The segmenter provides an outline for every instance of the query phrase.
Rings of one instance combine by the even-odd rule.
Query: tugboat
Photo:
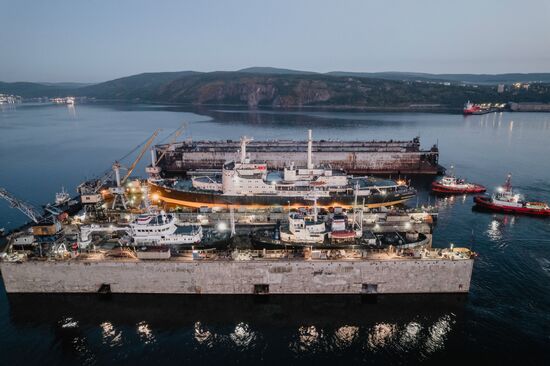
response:
[[[450,175],[445,176],[440,180],[436,181],[432,183],[432,191],[437,193],[454,194],[484,193],[487,189],[482,185],[470,183],[467,182],[463,179],[455,177],[454,172],[454,168],[455,167],[451,166],[451,171]]]
[[[475,104],[469,101],[468,101],[464,104],[463,111],[463,115],[467,116],[468,115],[480,115],[489,113],[497,111],[497,109],[495,108],[491,108],[490,106],[482,105]]]
[[[474,202],[478,207],[498,212],[522,214],[540,216],[550,216],[550,208],[546,202],[529,202],[524,200],[521,195],[513,192],[511,181],[511,174],[508,174],[505,184],[497,189],[497,191],[490,197],[485,195],[481,196],[474,196]]]

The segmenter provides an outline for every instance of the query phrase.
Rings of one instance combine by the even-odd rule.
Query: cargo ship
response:
[[[223,163],[221,178],[207,176],[192,178],[191,183],[187,180],[149,179],[152,200],[159,200],[172,204],[188,207],[230,207],[309,206],[312,199],[316,199],[320,207],[351,207],[356,197],[361,205],[370,208],[391,206],[402,203],[415,196],[416,191],[402,182],[371,177],[352,177],[341,171],[323,167],[314,166],[312,159],[312,142],[310,129],[307,154],[307,166],[296,168],[292,162],[284,168],[281,176],[278,172],[269,172],[266,162],[251,161],[247,154],[247,144],[252,140],[245,137],[241,138],[240,160]]]
[[[539,216],[550,216],[550,208],[548,204],[544,202],[533,202],[525,201],[520,194],[513,192],[511,181],[511,174],[509,174],[504,185],[498,188],[496,192],[491,196],[478,196],[474,197],[474,202],[478,207],[492,211],[507,213],[521,214]]]

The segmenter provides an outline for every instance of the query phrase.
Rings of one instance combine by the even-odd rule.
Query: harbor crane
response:
[[[187,125],[188,124],[184,122],[182,125],[171,134],[173,136],[171,140],[165,148],[161,152],[157,158],[157,151],[155,147],[151,148],[151,166],[146,167],[146,171],[151,179],[160,179],[160,175],[161,169],[158,165],[161,160],[163,159],[166,154],[176,142],[179,136],[182,135]]]
[[[127,171],[123,178],[121,179],[120,169],[122,168],[121,164],[117,161],[115,161],[112,167],[115,175],[116,186],[108,189],[113,195],[114,197],[112,205],[112,209],[114,209],[118,206],[127,209],[126,199],[124,195],[125,191],[123,185],[124,185],[147,150],[150,147],[154,140],[158,135],[161,129],[157,129],[149,138],[144,145],[141,150],[138,156],[130,166]]]
[[[29,203],[21,200],[16,197],[5,189],[0,186],[0,198],[2,198],[8,202],[12,208],[16,208],[28,217],[35,223],[39,223],[43,217],[35,207]]]

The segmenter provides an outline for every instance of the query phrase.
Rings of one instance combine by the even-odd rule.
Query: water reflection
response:
[[[49,326],[54,330],[47,335],[55,344],[60,340],[70,346],[76,360],[99,358],[116,359],[123,357],[126,361],[139,360],[142,364],[144,345],[169,342],[179,345],[170,351],[177,355],[185,355],[186,360],[214,358],[223,353],[227,357],[233,352],[246,352],[253,358],[264,359],[269,355],[290,360],[320,354],[324,357],[345,357],[358,360],[367,355],[384,358],[385,353],[380,351],[390,349],[406,358],[416,355],[420,359],[426,355],[445,348],[448,334],[454,332],[455,319],[461,317],[465,296],[409,296],[379,296],[375,302],[354,296],[275,296],[259,301],[256,297],[176,296],[155,297],[149,296],[113,296],[110,300],[94,296],[10,295],[10,322],[17,328],[29,326],[38,327]],[[192,352],[198,346],[209,348],[209,353]],[[45,313],[35,311],[37,305],[52,310]]]
[[[338,346],[343,347],[351,345],[354,341],[359,335],[359,327],[355,326],[350,326],[346,325],[341,327],[337,329],[335,333],[336,343]]]
[[[143,321],[139,323],[138,322],[137,331],[140,338],[144,344],[150,344],[155,342],[155,338],[151,330],[149,325],[144,321]]]
[[[444,348],[445,341],[449,332],[451,331],[451,326],[455,321],[451,317],[451,316],[446,314],[439,319],[436,323],[429,328],[429,334],[426,340],[425,345],[425,351],[432,353],[436,351]]]
[[[76,119],[77,115],[76,114],[76,108],[74,104],[67,104],[67,108],[69,115],[70,116],[75,119]]]
[[[252,344],[256,337],[256,334],[251,330],[249,325],[241,322],[235,326],[235,330],[229,335],[230,339],[239,347],[246,347]]]
[[[512,215],[495,215],[489,223],[487,228],[485,232],[487,236],[491,241],[496,242],[501,242],[504,237],[506,227],[513,227],[516,221],[516,217]]]
[[[122,339],[122,332],[119,330],[117,331],[111,322],[104,322],[99,325],[101,329],[102,333],[102,342],[107,345],[111,347],[120,346]]]
[[[210,347],[213,343],[213,339],[214,337],[211,332],[202,326],[201,322],[196,322],[194,325],[194,339],[200,344],[206,345],[210,345]]]
[[[369,333],[368,338],[368,344],[369,348],[375,350],[379,348],[383,348],[391,343],[392,339],[395,335],[397,328],[396,324],[381,323],[375,325]]]
[[[402,347],[406,348],[410,348],[415,347],[418,343],[419,339],[421,336],[421,332],[423,328],[422,325],[417,322],[409,322],[405,327],[401,335],[400,339],[400,343]]]

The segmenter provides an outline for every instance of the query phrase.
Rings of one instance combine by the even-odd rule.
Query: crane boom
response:
[[[161,129],[157,129],[151,136],[147,141],[140,152],[140,153],[136,159],[129,168],[126,174],[121,181],[121,184],[124,184],[135,168],[138,163],[141,159],[152,143],[153,141],[157,136]]]
[[[32,220],[33,222],[38,223],[42,217],[42,216],[35,207],[30,204],[19,199],[12,194],[0,186],[0,198],[4,199],[9,203],[12,208],[16,208]]]
[[[183,133],[185,128],[185,124],[184,124],[174,132],[173,138],[166,148],[162,151],[160,155],[157,159],[155,163],[156,166],[166,154],[170,148],[176,141],[179,136]]]

